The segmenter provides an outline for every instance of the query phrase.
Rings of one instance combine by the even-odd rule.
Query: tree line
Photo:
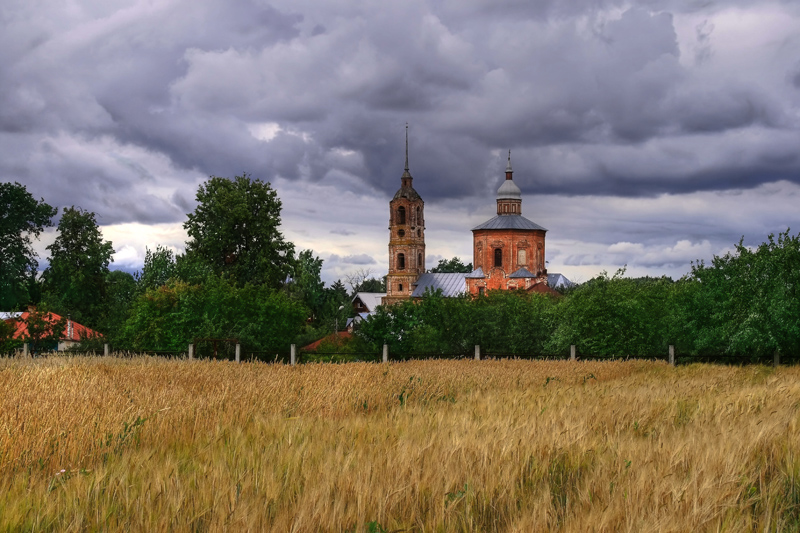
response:
[[[58,222],[55,241],[47,247],[50,264],[40,273],[32,243],[52,222],[58,211],[17,183],[0,183],[0,311],[34,309],[27,327],[45,341],[48,334],[44,316],[49,310],[101,332],[104,339],[84,339],[83,348],[99,347],[105,341],[122,350],[183,350],[195,339],[236,339],[250,351],[285,351],[292,342],[301,346],[344,326],[344,319],[352,316],[351,299],[354,291],[385,292],[385,282],[362,270],[347,277],[350,292],[341,280],[327,286],[321,281],[322,260],[310,250],[298,251],[280,232],[281,201],[269,183],[243,175],[230,179],[212,176],[197,188],[197,206],[184,223],[188,238],[182,255],[160,245],[146,251],[142,270],[133,274],[111,269],[113,244],[103,239],[94,213],[73,206],[64,209]],[[777,352],[786,356],[800,354],[800,238],[788,230],[751,249],[739,242],[731,253],[695,263],[683,278],[627,278],[623,269],[610,276],[604,273],[557,296],[493,291],[482,297],[445,298],[436,292],[378,311],[361,323],[356,335],[346,343],[321,348],[360,354],[378,354],[385,343],[396,357],[469,354],[475,344],[497,355],[563,355],[575,344],[579,353],[595,356],[646,356],[665,353],[669,344],[685,355],[767,357]],[[470,272],[473,266],[457,258],[441,260],[432,272]],[[8,324],[0,322],[0,353],[17,348]]]
[[[361,326],[359,335],[350,348],[355,351],[376,351],[385,343],[395,356],[408,357],[424,354],[469,355],[476,344],[486,353],[500,355],[565,356],[573,344],[579,353],[594,357],[636,357],[665,356],[671,344],[681,356],[713,359],[725,356],[757,360],[771,358],[776,352],[786,358],[796,357],[800,350],[800,235],[791,235],[788,230],[752,249],[738,242],[733,252],[713,258],[708,265],[703,260],[693,264],[689,273],[675,282],[669,277],[626,278],[624,268],[610,276],[605,272],[585,283],[565,290],[561,296],[494,291],[483,297],[446,298],[432,292],[418,302],[404,302],[390,309],[381,309]]]
[[[97,348],[107,342],[116,348],[132,350],[184,350],[194,338],[237,339],[253,351],[286,350],[290,343],[316,340],[335,328],[336,321],[349,317],[351,295],[341,280],[327,287],[321,280],[322,260],[310,250],[296,251],[280,232],[281,201],[269,183],[243,175],[230,179],[213,176],[198,187],[196,208],[183,224],[188,236],[185,253],[177,254],[162,245],[146,251],[143,268],[134,274],[110,269],[114,245],[103,238],[94,213],[73,206],[62,210],[53,244],[47,246],[50,264],[40,273],[33,243],[52,223],[58,211],[42,199],[36,200],[20,183],[0,183],[0,307],[0,311],[32,310],[28,328],[41,345],[53,344],[63,329],[59,323],[45,332],[36,326],[49,311],[67,317],[103,334],[103,339],[85,339],[81,348]],[[9,325],[0,321],[0,351],[7,353],[19,346]],[[352,290],[383,290],[381,279],[354,276]]]

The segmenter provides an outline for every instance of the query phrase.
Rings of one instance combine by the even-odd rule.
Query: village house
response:
[[[63,329],[57,340],[47,351],[55,350],[59,351],[63,351],[79,343],[84,339],[103,337],[100,333],[91,329],[68,318],[67,318]],[[12,324],[15,328],[12,338],[27,342],[30,338],[30,334],[28,330],[28,324],[31,313],[27,311],[26,312],[4,313],[0,313],[0,319]],[[43,317],[47,322],[54,325],[62,321],[63,317],[54,313],[46,313]]]

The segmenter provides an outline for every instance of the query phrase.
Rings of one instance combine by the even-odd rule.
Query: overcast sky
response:
[[[547,228],[548,269],[579,281],[628,265],[628,275],[684,275],[692,262],[728,251],[742,236],[749,246],[764,241],[770,232],[800,229],[800,2],[774,1],[653,0],[637,2],[606,0],[404,0],[400,1],[242,0],[4,0],[0,6],[0,181],[17,181],[53,206],[79,206],[94,212],[116,251],[114,268],[139,269],[147,246],[167,245],[183,251],[185,215],[193,209],[197,185],[210,175],[233,177],[244,172],[273,184],[283,202],[283,231],[299,250],[309,248],[325,260],[324,279],[330,282],[362,267],[382,276],[387,270],[388,202],[399,186],[403,167],[405,122],[410,124],[410,165],[415,187],[425,201],[428,266],[455,255],[472,261],[471,228],[495,214],[495,192],[503,178],[507,150],[511,148],[515,181],[523,191],[523,215]],[[52,239],[52,231],[37,245],[40,250]]]

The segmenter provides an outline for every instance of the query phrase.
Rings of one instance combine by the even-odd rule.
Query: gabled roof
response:
[[[567,279],[563,274],[557,273],[548,273],[548,285],[552,288],[566,287],[570,287],[574,285],[574,283]]]
[[[465,278],[470,279],[477,279],[484,278],[486,277],[481,267],[478,267],[478,268],[474,270],[470,273],[465,275]]]
[[[536,276],[528,270],[526,268],[522,267],[508,276],[510,278],[535,278]]]
[[[433,290],[441,290],[444,297],[454,297],[467,292],[466,278],[467,274],[461,273],[426,273],[419,276],[415,284],[415,288],[411,296],[414,297],[422,297],[428,289]]]
[[[357,324],[366,319],[370,316],[370,313],[359,313],[355,316],[347,319],[345,326],[345,329],[348,329],[352,323]]]
[[[495,217],[473,228],[472,231],[487,229],[505,229],[528,230],[536,230],[547,231],[547,229],[535,223],[520,215],[496,215]]]
[[[357,292],[351,301],[351,303],[357,299],[360,299],[370,313],[374,312],[376,310],[377,306],[381,304],[381,299],[387,295],[385,293]]]
[[[62,341],[73,341],[78,342],[85,338],[98,337],[103,337],[100,333],[74,321],[68,320],[59,338]],[[30,316],[30,312],[23,312],[19,317],[8,319],[14,323],[16,327],[13,338],[21,338],[29,336],[27,324],[28,317]],[[47,313],[44,318],[53,325],[64,317],[54,313]]]

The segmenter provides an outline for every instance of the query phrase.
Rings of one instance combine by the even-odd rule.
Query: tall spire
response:
[[[513,172],[511,164],[510,155],[511,151],[509,148],[508,155],[508,161],[506,171],[506,179],[511,181]]]
[[[406,121],[405,132],[405,172],[407,173],[409,172],[408,153],[408,124]]]
[[[408,156],[408,123],[406,123],[406,129],[405,136],[406,134],[405,145],[405,163],[404,172],[401,177],[401,187],[412,187],[412,177],[409,171]]]

